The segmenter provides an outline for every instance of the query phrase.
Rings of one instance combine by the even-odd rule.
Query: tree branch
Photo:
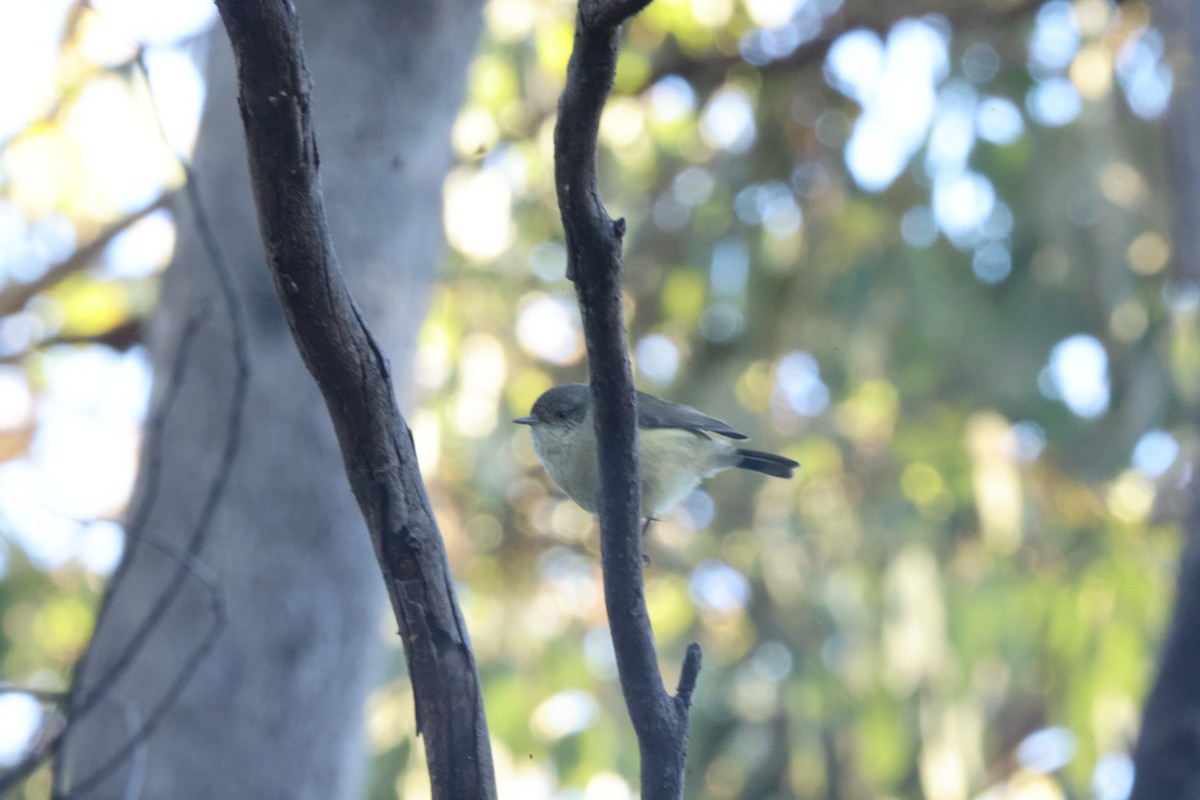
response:
[[[107,227],[92,241],[76,250],[64,260],[50,267],[39,277],[27,283],[12,283],[0,291],[0,317],[22,310],[28,301],[38,294],[56,285],[71,275],[92,265],[109,243],[135,223],[157,210],[166,206],[171,194],[167,192],[146,206],[114,222]]]
[[[754,68],[764,77],[794,79],[799,72],[822,65],[832,47],[842,35],[852,30],[866,29],[885,39],[893,26],[902,20],[933,16],[945,19],[955,34],[986,35],[994,46],[997,31],[1020,31],[1019,24],[1024,22],[1043,4],[1044,0],[1016,0],[1006,5],[928,3],[894,1],[889,3],[867,2],[848,3],[823,18],[820,33],[797,47],[792,53]],[[692,82],[701,96],[728,79],[730,69],[747,63],[740,53],[712,53],[701,59],[695,58],[675,45],[661,48],[656,54],[644,84],[652,85],[667,75],[679,75]]]
[[[131,765],[129,783],[135,783],[137,775],[144,772],[144,762],[139,766],[138,754],[144,754],[147,741],[174,706],[191,680],[209,655],[227,621],[226,601],[218,576],[192,553],[163,540],[142,536],[141,541],[165,553],[179,564],[191,578],[204,587],[209,597],[210,623],[203,637],[193,648],[159,701],[144,718],[133,705],[116,696],[112,686],[139,648],[132,643],[125,652],[130,658],[120,660],[121,669],[110,672],[111,678],[96,687],[86,702],[97,703],[104,700],[120,703],[127,723],[126,738],[102,764],[75,785],[57,790],[53,797],[68,800],[73,797],[83,797],[129,761]],[[156,623],[165,616],[166,604],[156,605],[149,620]],[[205,530],[211,521],[205,520]],[[71,719],[78,720],[78,712]]]
[[[182,388],[193,343],[209,313],[202,305],[184,326],[162,399],[149,418],[145,430],[147,445],[141,470],[145,483],[126,528],[126,550],[100,606],[95,627],[99,630],[111,612],[119,588],[133,567],[136,549],[146,543],[172,557],[178,565],[160,595],[117,656],[105,668],[90,690],[84,692],[86,676],[92,667],[94,640],[75,667],[65,736],[102,701],[122,703],[115,695],[115,686],[149,642],[189,577],[205,587],[210,599],[211,625],[203,638],[196,644],[161,698],[131,735],[104,763],[68,790],[64,758],[58,758],[53,765],[53,796],[56,800],[85,792],[108,777],[127,761],[131,762],[131,779],[139,772],[144,743],[177,702],[210,653],[226,623],[225,598],[217,577],[198,557],[212,531],[212,523],[223,500],[241,445],[249,381],[249,358],[245,311],[234,284],[235,276],[214,229],[189,163],[180,154],[175,155],[186,176],[182,191],[223,300],[232,341],[232,389],[219,460],[196,521],[187,535],[182,551],[169,542],[156,540],[146,532],[151,514],[158,500],[167,425]],[[161,119],[156,104],[153,110],[161,132]],[[145,68],[140,56],[136,63]]]
[[[166,384],[166,391],[145,425],[148,443],[144,467],[146,485],[126,526],[126,550],[98,611],[97,629],[108,612],[115,588],[124,580],[135,548],[144,544],[155,547],[173,558],[178,566],[162,592],[146,606],[148,611],[114,661],[108,664],[89,689],[84,683],[93,652],[90,646],[78,663],[66,701],[65,724],[13,766],[0,774],[0,797],[16,786],[45,761],[58,756],[75,725],[105,701],[121,703],[114,695],[114,686],[148,642],[188,577],[199,582],[209,592],[212,621],[201,642],[196,646],[145,724],[94,775],[85,777],[83,784],[89,785],[102,780],[134,754],[177,699],[210,650],[225,623],[224,598],[211,572],[196,556],[210,528],[211,518],[221,498],[239,446],[246,369],[240,346],[235,348],[235,360],[239,364],[237,385],[224,438],[222,460],[209,487],[202,516],[190,531],[187,549],[178,549],[146,534],[146,522],[158,496],[157,481],[161,473],[161,452],[162,432],[178,395],[195,338],[207,317],[202,308],[185,326]],[[54,761],[54,797],[67,796],[63,758]],[[229,307],[234,329],[240,333],[240,306]],[[218,273],[228,265],[213,261]]]
[[[288,0],[219,0],[218,8],[233,46],[240,89],[239,103],[246,136],[252,185],[270,271],[290,328],[305,363],[323,393],[337,433],[349,480],[369,529],[403,640],[416,703],[418,732],[423,733],[434,799],[453,800],[495,797],[494,778],[481,693],[474,658],[455,596],[444,547],[420,476],[410,432],[397,407],[387,363],[348,291],[331,244],[320,185],[317,148],[310,116],[310,80],[304,61],[296,13]]]
[[[605,600],[621,685],[638,742],[641,759],[641,797],[645,800],[676,800],[682,796],[687,749],[690,700],[702,658],[698,644],[689,646],[676,696],[666,690],[661,676],[644,596],[635,397],[623,319],[621,287],[623,220],[611,220],[603,206],[596,179],[597,136],[601,113],[615,74],[620,24],[647,4],[638,0],[580,0],[574,43],[555,131],[555,172],[557,193],[568,252],[567,276],[575,283],[586,338],[591,386],[595,402],[600,481],[598,501]]]

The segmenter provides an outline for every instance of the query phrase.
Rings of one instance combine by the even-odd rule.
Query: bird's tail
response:
[[[738,448],[736,452],[738,456],[737,467],[754,471],[778,478],[792,478],[794,469],[798,467],[799,463],[791,459],[775,454],[747,449]]]

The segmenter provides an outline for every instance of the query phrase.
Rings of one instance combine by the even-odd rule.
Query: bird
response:
[[[642,515],[645,520],[657,519],[674,508],[705,479],[729,468],[740,468],[779,478],[792,478],[799,462],[776,454],[737,447],[710,434],[740,441],[749,438],[724,422],[686,405],[670,402],[638,390],[637,395],[637,421],[639,432],[639,458],[642,482]],[[591,389],[587,384],[573,383],[551,387],[536,400],[529,416],[516,419],[512,422],[529,426],[538,459],[555,484],[584,510],[595,513],[599,474]]]

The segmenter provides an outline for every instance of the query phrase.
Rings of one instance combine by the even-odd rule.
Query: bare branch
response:
[[[217,590],[203,576],[204,567],[195,557],[208,531],[213,513],[220,499],[240,441],[241,398],[246,380],[244,359],[238,380],[243,389],[236,390],[226,434],[222,462],[206,497],[204,513],[192,528],[187,551],[177,552],[145,534],[146,523],[157,497],[157,480],[161,472],[161,443],[166,422],[181,386],[192,343],[206,317],[199,312],[185,327],[162,400],[146,424],[148,447],[143,468],[148,481],[126,527],[127,548],[121,563],[111,581],[114,586],[122,581],[136,545],[144,541],[174,556],[178,566],[163,592],[148,606],[149,610],[116,661],[109,665],[90,691],[84,692],[81,687],[89,661],[86,653],[77,665],[66,710],[67,724],[38,748],[0,776],[0,796],[18,784],[44,762],[58,753],[73,724],[110,698],[113,686],[140,652],[189,576],[200,579],[212,594]],[[160,716],[174,702],[210,648],[223,622],[223,611],[214,614],[214,623],[154,712]],[[96,625],[98,629],[107,611],[113,593],[110,589],[101,605]],[[55,785],[62,786],[62,763],[55,761]],[[213,596],[214,609],[223,608],[223,601]],[[136,746],[122,753],[122,760],[136,751]]]
[[[234,282],[233,270],[218,241],[188,162],[176,155],[185,175],[184,193],[208,260],[215,273],[231,331],[234,365],[232,390],[219,461],[197,518],[188,535],[185,550],[149,536],[146,527],[158,497],[158,481],[163,472],[162,450],[167,422],[183,384],[192,344],[207,319],[208,309],[200,308],[184,327],[162,399],[146,425],[147,449],[141,469],[147,480],[127,525],[127,550],[100,607],[96,626],[98,630],[109,611],[115,588],[125,577],[136,546],[145,543],[171,555],[178,566],[125,647],[85,694],[81,688],[89,663],[90,649],[76,667],[67,724],[53,747],[57,751],[74,723],[91,713],[102,701],[111,700],[115,685],[140,653],[178,595],[188,576],[202,584],[210,594],[211,624],[150,714],[110,758],[70,791],[79,794],[100,782],[131,758],[137,758],[143,744],[178,699],[211,650],[226,622],[225,601],[217,579],[197,557],[211,530],[212,521],[221,502],[239,450],[249,381],[249,360],[244,310]],[[54,764],[55,797],[67,797],[61,758]]]
[[[181,549],[166,541],[142,536],[141,541],[167,554],[208,591],[211,617],[208,630],[184,660],[183,665],[157,703],[144,719],[128,703],[113,697],[112,687],[118,675],[113,675],[112,680],[97,687],[89,697],[121,703],[127,725],[127,738],[106,761],[74,786],[56,796],[64,800],[74,796],[83,796],[131,759],[135,761],[130,780],[131,784],[135,782],[134,776],[145,768],[138,769],[136,761],[144,752],[145,743],[175,703],[210,652],[227,621],[226,604],[219,577],[191,552]],[[157,620],[163,616],[165,608],[155,608],[153,618]],[[125,653],[133,651],[131,646]]]
[[[209,588],[214,622],[142,726],[147,736],[177,699],[214,643],[224,623],[224,605],[212,582],[204,580],[197,557],[211,531],[212,520],[222,500],[240,444],[249,371],[243,308],[233,285],[232,270],[221,252],[191,181],[188,187],[190,205],[214,267],[230,317],[234,346],[235,377],[220,459],[198,516],[188,535],[186,550],[176,557],[177,568],[122,652],[106,669],[89,692],[81,693],[82,678],[89,663],[86,654],[77,667],[72,689],[73,696],[66,735],[72,723],[87,714],[108,697],[116,683],[144,647],[190,576]],[[162,470],[160,446],[172,405],[182,386],[191,343],[207,317],[203,311],[190,320],[181,337],[180,351],[171,370],[164,399],[147,426],[147,440],[151,443],[142,468],[148,479],[138,507],[127,524],[128,547],[112,583],[123,580],[134,546],[144,541],[166,550],[165,544],[158,543],[146,533],[147,522],[158,495],[157,482]],[[119,749],[118,753],[80,784],[86,787],[108,775],[137,749],[136,739]],[[113,590],[106,593],[97,620],[97,630],[108,612]],[[56,786],[63,786],[62,761],[56,763]]]
[[[317,148],[311,122],[310,80],[304,61],[295,9],[285,0],[220,0],[217,5],[233,46],[240,88],[239,102],[246,135],[251,179],[269,267],[288,323],[304,361],[324,395],[339,440],[349,480],[367,524],[404,643],[416,703],[418,731],[423,731],[434,799],[495,798],[493,770],[477,670],[455,594],[443,544],[417,466],[411,434],[397,407],[388,365],[347,288],[330,239],[320,185]]]
[[[574,281],[583,321],[596,417],[595,421],[601,483],[598,500],[605,599],[621,685],[641,752],[641,797],[645,800],[676,800],[682,796],[687,747],[690,698],[700,666],[700,646],[693,644],[688,650],[676,698],[668,693],[661,677],[644,594],[635,396],[622,313],[621,273],[624,220],[611,220],[602,204],[596,178],[597,139],[600,116],[615,74],[620,24],[646,3],[580,0],[575,39],[555,132],[555,171],[557,192],[568,252],[567,276]]]
[[[702,652],[700,646],[696,643],[692,643],[687,648],[676,693],[676,699],[686,704],[690,704],[691,697],[699,674],[702,658]]]
[[[76,250],[64,260],[50,267],[39,277],[27,283],[13,283],[0,292],[0,317],[21,311],[30,299],[56,285],[69,276],[92,265],[107,245],[115,238],[134,224],[158,209],[165,207],[170,198],[168,193],[108,226],[92,241]]]
[[[944,19],[955,33],[985,34],[994,39],[998,31],[1021,30],[1019,26],[1043,4],[1044,0],[1015,0],[1005,5],[979,4],[937,4],[893,0],[889,3],[863,2],[845,5],[823,19],[821,32],[814,38],[802,44],[787,56],[755,68],[764,76],[790,76],[823,63],[834,43],[846,32],[858,29],[869,30],[884,38],[900,20],[933,15]],[[702,59],[696,59],[677,48],[667,48],[656,56],[645,83],[652,84],[669,74],[678,74],[702,86],[710,86],[724,82],[732,67],[747,64],[740,54],[711,54]]]

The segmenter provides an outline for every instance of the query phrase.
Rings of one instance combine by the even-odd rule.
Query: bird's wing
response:
[[[663,400],[639,391],[638,396],[638,428],[647,429],[674,428],[698,431],[710,431],[732,439],[743,440],[749,438],[722,421],[702,413],[688,406]]]

